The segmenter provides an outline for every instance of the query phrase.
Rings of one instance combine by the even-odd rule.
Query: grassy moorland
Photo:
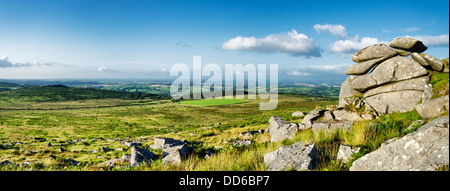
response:
[[[253,142],[249,145],[240,147],[231,145],[231,142],[245,138],[238,136],[243,132],[267,129],[270,116],[275,115],[297,123],[301,122],[302,117],[292,117],[292,113],[299,110],[305,112],[337,104],[338,100],[335,96],[325,97],[311,96],[307,93],[293,94],[292,86],[290,94],[278,94],[278,105],[275,110],[263,111],[259,110],[259,103],[269,101],[256,99],[227,99],[175,101],[144,98],[123,99],[111,92],[115,96],[84,99],[68,96],[13,96],[11,92],[0,94],[0,162],[7,160],[17,165],[0,165],[0,170],[87,171],[129,171],[198,170],[213,171],[217,170],[230,171],[262,171],[267,170],[264,164],[264,155],[284,145],[289,145],[301,141],[315,144],[320,154],[318,167],[318,171],[347,171],[354,160],[380,147],[382,143],[389,139],[403,136],[419,128],[415,126],[410,130],[405,130],[413,121],[423,119],[415,111],[385,115],[377,119],[355,122],[351,130],[313,133],[311,129],[298,131],[294,138],[274,143],[270,142],[270,135],[266,133],[248,138]],[[168,137],[180,140],[185,138],[192,149],[191,155],[179,165],[163,165],[161,156],[162,150],[152,150],[148,146],[153,144],[155,137]],[[129,148],[119,142],[126,139],[140,141],[144,147],[160,156],[150,164],[133,167],[127,165],[110,167],[98,166],[103,162],[130,153]],[[361,152],[355,155],[353,160],[345,164],[340,163],[335,159],[340,144],[344,144],[361,147]],[[431,74],[431,83],[434,88],[434,93],[440,95],[448,95],[448,74]],[[76,166],[72,166],[63,159],[71,158],[81,162]],[[216,154],[206,159],[205,156],[208,150]],[[53,146],[45,146],[50,142]],[[56,156],[56,160],[48,156]],[[448,166],[442,169],[448,170]]]

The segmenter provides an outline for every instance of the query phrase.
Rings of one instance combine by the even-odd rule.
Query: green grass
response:
[[[180,103],[188,105],[203,106],[210,106],[221,105],[236,104],[248,102],[243,100],[237,99],[203,99],[201,100],[185,100],[180,102]]]

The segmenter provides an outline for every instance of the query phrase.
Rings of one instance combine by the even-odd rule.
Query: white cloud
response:
[[[382,32],[385,33],[389,33],[391,31],[387,29],[383,29]]]
[[[28,62],[24,63],[14,63],[10,61],[9,60],[8,56],[5,55],[0,58],[0,68],[20,67],[25,67],[42,66],[49,66],[53,67],[58,66],[73,66],[71,65],[65,65],[54,62],[46,62],[42,63],[36,62],[32,63]]]
[[[102,66],[98,68],[97,71],[102,72],[107,72],[111,70],[107,68],[108,67]]]
[[[407,32],[412,32],[420,30],[420,28],[418,27],[412,27],[408,28],[402,30],[404,31]]]
[[[318,33],[324,32],[325,33],[331,34],[335,36],[340,38],[345,39],[349,38],[349,36],[346,31],[346,29],[344,26],[340,25],[328,25],[330,24],[323,25],[318,24],[314,25],[314,28],[317,32]]]
[[[294,70],[295,71],[288,72],[287,75],[296,76],[310,76],[310,74],[309,73],[301,72]]]
[[[321,57],[320,49],[314,40],[314,39],[308,37],[307,35],[300,33],[293,29],[292,31],[286,33],[276,34],[272,34],[265,37],[264,38],[246,37],[239,36],[229,40],[222,45],[221,49],[226,50],[235,50],[257,52],[263,53],[267,53],[282,52],[287,53],[292,56],[301,56],[307,58],[312,56],[317,57]]]
[[[449,35],[447,34],[443,34],[445,35],[434,36],[422,35],[424,36],[417,35],[419,36],[411,36],[407,35],[403,37],[416,39],[421,41],[427,46],[449,46]]]
[[[351,66],[351,64],[335,64],[333,65],[310,65],[309,67],[314,70],[321,71],[326,71],[341,72],[345,71],[347,68]]]
[[[387,44],[390,42],[384,41],[380,41],[376,38],[368,37],[364,37],[360,39],[359,38],[359,37],[352,38],[354,39],[339,40],[334,43],[331,48],[331,51],[337,54],[343,54],[348,53],[346,54],[351,54],[355,53],[361,49],[374,44]]]

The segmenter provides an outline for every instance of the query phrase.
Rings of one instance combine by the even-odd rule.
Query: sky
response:
[[[345,80],[344,71],[354,63],[350,57],[359,50],[369,45],[381,43],[387,44],[397,37],[411,37],[421,40],[428,48],[427,53],[439,58],[447,58],[449,53],[449,1],[443,0],[413,1],[352,1],[348,0],[330,1],[276,1],[254,0],[166,1],[70,0],[0,0],[0,79],[63,79],[100,78],[138,78],[159,79],[168,78],[171,67],[178,63],[192,65],[193,56],[202,56],[202,65],[211,64],[278,64],[279,77],[297,80]]]

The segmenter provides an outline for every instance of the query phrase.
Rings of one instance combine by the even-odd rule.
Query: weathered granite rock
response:
[[[370,104],[377,112],[381,114],[385,114],[395,112],[406,112],[414,110],[415,106],[421,99],[423,93],[422,91],[406,90],[407,91],[386,92],[388,93],[377,94],[370,97],[365,98],[368,104]]]
[[[305,170],[312,170],[316,169],[317,159],[318,154],[317,150],[314,145],[305,145],[301,142],[297,142],[289,146],[283,146],[276,150],[265,155],[264,156],[264,164],[268,167],[268,171],[283,171],[293,169],[300,171]]]
[[[424,102],[415,106],[415,108],[421,117],[426,118],[432,118],[438,116],[444,112],[449,110],[449,95],[446,95],[435,99]]]
[[[359,153],[360,149],[360,147],[355,147],[347,145],[340,145],[339,148],[336,158],[337,160],[343,162],[341,163],[346,163],[353,158],[350,156],[355,153]]]
[[[294,116],[299,117],[304,116],[304,113],[300,111],[297,111],[292,114],[293,118]]]
[[[271,138],[271,142],[274,142],[281,141],[287,138],[292,138],[298,130],[299,128],[297,124],[293,122],[281,120],[283,119],[280,117],[275,116],[271,116],[270,120],[269,121],[269,125],[268,130]]]
[[[421,57],[419,53],[413,52],[412,54],[411,52],[411,57],[417,62],[424,67],[430,66],[430,62],[429,64],[422,56]]]
[[[424,91],[425,87],[428,83],[429,82],[429,78],[428,76],[424,76],[422,77],[416,78],[397,82],[381,86],[371,89],[364,93],[364,97],[366,98],[372,96],[384,93],[401,91],[410,90],[420,91]],[[418,103],[414,103],[412,104],[416,104]]]
[[[449,116],[443,116],[431,121],[417,130],[393,142],[383,146],[376,150],[356,160],[350,168],[350,171],[433,171],[443,165],[449,165]]]
[[[180,145],[178,146],[172,147],[164,149],[162,155],[164,157],[162,160],[163,164],[170,165],[168,164],[176,165],[180,164],[183,159],[187,158],[187,157],[189,153],[190,147],[186,145]]]
[[[423,91],[422,99],[422,103],[424,103],[430,101],[433,95],[433,86],[430,84],[426,84]]]
[[[399,54],[397,55],[404,56],[409,56],[410,54],[410,53],[404,50],[400,49],[393,49]]]
[[[132,147],[131,150],[131,155],[129,160],[130,166],[138,166],[144,161],[145,161],[147,165],[151,165],[151,160],[153,160],[156,156],[157,155],[145,149],[137,147]]]
[[[428,54],[421,54],[426,61],[430,64],[433,70],[438,71],[442,71],[444,68],[444,63],[439,59],[435,57]]]
[[[310,112],[303,118],[303,119],[299,125],[299,129],[308,129],[312,127],[312,124],[314,120],[320,117],[322,117],[327,110],[314,110]]]
[[[393,56],[397,55],[397,52],[388,46],[384,44],[376,44],[374,45],[368,46],[362,49],[352,56],[352,60],[355,62],[361,62],[373,59],[379,59],[377,58],[387,57],[386,59]]]
[[[158,149],[163,149],[176,146],[181,145],[186,143],[186,140],[177,140],[170,138],[156,137],[154,141],[154,144],[149,147],[155,150]]]
[[[418,63],[412,59],[408,57],[397,56],[387,60],[379,64],[371,73],[363,75],[357,77],[351,81],[351,87],[358,91],[365,91],[372,88],[380,86],[384,84],[423,76],[428,74],[427,70]]]
[[[339,107],[345,107],[343,106],[350,104],[348,103],[347,103],[345,99],[352,96],[359,94],[359,92],[355,90],[354,89],[351,85],[352,81],[357,78],[355,77],[357,76],[351,75],[342,83],[340,90],[339,99]]]
[[[239,140],[235,141],[232,143],[231,144],[231,145],[240,147],[242,146],[251,145],[252,141],[247,139],[243,139],[245,140]]]
[[[427,48],[421,41],[415,39],[409,38],[404,38],[400,37],[402,38],[395,38],[390,44],[391,47],[404,50],[411,52],[417,52],[419,53],[424,51],[428,49]]]
[[[364,120],[358,113],[350,111],[344,110],[334,110],[333,113],[335,120],[342,121],[357,121]]]
[[[385,60],[392,57],[391,55],[390,55],[382,57],[364,61],[350,66],[344,73],[347,75],[358,75],[365,74],[370,71],[373,67]]]

